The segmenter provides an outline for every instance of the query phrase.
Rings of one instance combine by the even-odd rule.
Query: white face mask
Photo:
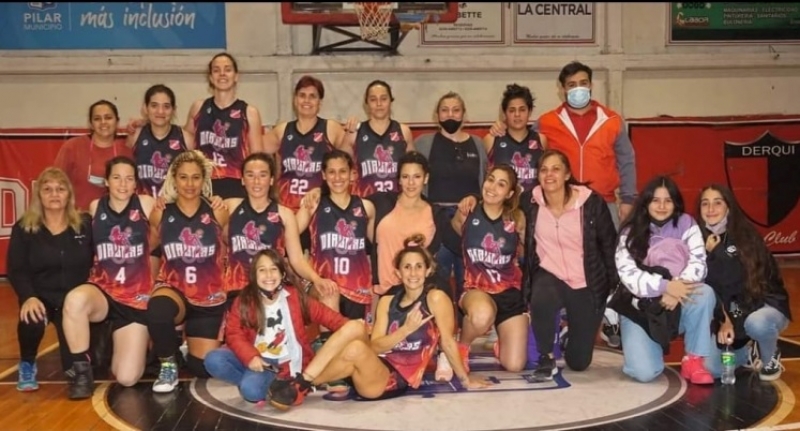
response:
[[[567,102],[572,108],[579,109],[583,108],[587,106],[591,100],[591,90],[586,87],[577,87],[570,89],[567,93]]]

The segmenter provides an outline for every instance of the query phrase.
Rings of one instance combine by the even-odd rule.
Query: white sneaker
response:
[[[168,393],[173,391],[177,386],[179,382],[178,379],[178,373],[177,364],[174,362],[162,362],[158,379],[153,384],[152,390],[156,393]]]
[[[452,368],[444,352],[440,352],[437,358],[437,367],[435,373],[435,380],[441,382],[448,382],[452,380],[454,373]]]

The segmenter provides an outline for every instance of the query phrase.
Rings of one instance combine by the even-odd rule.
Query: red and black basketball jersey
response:
[[[172,125],[169,133],[162,139],[158,139],[154,136],[149,123],[142,128],[133,148],[133,155],[137,167],[138,181],[138,193],[146,194],[157,197],[167,175],[170,163],[179,154],[187,149],[181,126]]]
[[[209,203],[203,200],[197,212],[190,217],[184,214],[175,203],[167,204],[162,217],[160,228],[160,240],[163,253],[159,279],[180,291],[191,304],[203,307],[214,306],[224,303],[226,299],[223,283],[222,271],[224,258],[222,230]]]
[[[227,291],[238,290],[244,287],[249,281],[249,272],[252,258],[258,251],[268,248],[277,250],[280,255],[284,255],[284,226],[279,213],[277,202],[272,201],[263,212],[257,212],[251,206],[248,199],[243,199],[241,203],[230,216],[228,231],[228,261],[225,285]]]
[[[241,179],[241,167],[248,153],[248,142],[249,124],[247,118],[247,103],[241,100],[237,100],[229,107],[222,109],[215,104],[212,97],[207,99],[203,104],[195,119],[197,148],[209,159],[215,164],[212,173],[212,179],[227,178]]]
[[[361,198],[352,195],[349,205],[343,209],[339,207],[327,196],[323,196],[309,224],[311,243],[311,257],[313,269],[322,277],[330,279],[337,283],[342,294],[350,300],[360,304],[367,304],[371,302],[371,268],[366,249],[366,241],[368,218]]]
[[[298,131],[296,120],[287,123],[280,146],[281,176],[278,181],[281,203],[296,212],[304,195],[310,190],[322,186],[322,160],[325,153],[333,150],[333,145],[327,135],[327,119],[318,118],[317,123],[308,133],[302,134]]]
[[[489,167],[501,164],[507,164],[513,167],[517,174],[519,183],[525,192],[534,188],[538,184],[537,171],[536,167],[543,151],[538,133],[533,131],[529,130],[528,135],[520,142],[517,141],[508,134],[501,137],[495,137],[494,144],[488,155]]]
[[[386,359],[408,383],[412,388],[418,388],[420,384],[427,365],[437,348],[439,339],[439,333],[433,318],[393,347],[384,355]],[[393,296],[389,308],[387,334],[392,334],[403,326],[409,313],[414,307],[417,302],[421,302],[420,311],[426,317],[432,314],[427,303],[427,289],[425,289],[418,299],[408,306],[403,307],[399,304],[404,295],[400,293]]]
[[[99,200],[92,223],[92,229],[95,251],[94,264],[88,280],[102,289],[117,302],[141,310],[146,309],[153,285],[151,278],[149,247],[148,243],[149,223],[138,196],[132,196],[126,208],[118,213],[110,207],[108,194]]]
[[[475,209],[466,219],[463,226],[462,237],[465,280],[464,285],[465,289],[478,289],[490,294],[496,294],[511,288],[520,288],[522,277],[522,273],[517,261],[517,254],[519,238],[515,222],[511,220],[504,220],[502,216],[495,220],[491,220],[486,214],[482,205],[478,205]]]
[[[362,122],[356,136],[354,152],[358,175],[358,179],[355,185],[354,193],[359,196],[365,197],[377,192],[394,191],[398,190],[398,175],[397,171],[400,158],[406,153],[408,145],[403,135],[401,125],[396,121],[392,120],[388,128],[382,135],[377,133],[370,127],[369,122]]]

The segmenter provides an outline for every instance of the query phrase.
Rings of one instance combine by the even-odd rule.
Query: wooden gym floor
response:
[[[281,422],[280,416],[267,405],[262,413],[252,408],[221,407],[197,395],[214,392],[211,382],[194,382],[184,373],[181,384],[174,394],[165,397],[153,394],[150,388],[155,375],[149,370],[142,382],[131,388],[123,388],[113,382],[106,371],[95,375],[97,386],[93,400],[73,401],[67,400],[67,387],[61,375],[54,329],[50,326],[42,343],[38,362],[40,390],[23,394],[16,390],[18,351],[16,329],[18,309],[16,296],[6,279],[0,280],[0,367],[0,428],[7,431],[78,430],[248,430],[333,429],[320,424],[301,427],[290,421]],[[761,382],[746,370],[739,370],[733,392],[717,383],[712,387],[685,386],[677,399],[658,409],[622,416],[617,420],[599,420],[594,423],[586,422],[579,428],[598,430],[717,430],[750,429],[777,430],[800,429],[800,263],[796,260],[783,260],[782,269],[792,302],[792,310],[796,320],[784,332],[780,343],[785,371],[779,381],[773,383]],[[564,429],[570,422],[565,418],[563,426],[541,425],[531,413],[520,412],[519,429]],[[572,374],[564,373],[571,382],[577,398],[571,398],[579,409],[594,402],[580,399],[581,381]],[[456,429],[482,429],[473,424],[458,425],[457,403],[451,403],[454,412],[451,426]],[[351,429],[392,429],[392,424],[381,424],[381,415],[374,415],[375,426],[355,426]],[[323,406],[335,406],[331,411],[348,403],[335,404],[319,399]],[[302,412],[304,407],[311,414],[312,406],[304,406],[290,413]],[[384,408],[402,400],[387,400]],[[409,429],[406,424],[396,423],[397,428]],[[598,343],[598,351],[605,351]]]

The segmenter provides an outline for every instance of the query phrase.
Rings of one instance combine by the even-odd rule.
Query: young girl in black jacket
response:
[[[721,185],[714,184],[703,189],[698,201],[697,212],[704,222],[702,232],[706,242],[708,273],[706,281],[717,293],[718,301],[715,319],[718,346],[730,345],[737,353],[737,365],[744,365],[748,359],[762,380],[769,381],[778,379],[782,373],[781,354],[777,344],[779,335],[788,325],[791,319],[789,300],[777,263],[753,225],[748,221],[730,189]],[[746,347],[753,340],[751,348]],[[721,361],[711,361],[717,365]]]

